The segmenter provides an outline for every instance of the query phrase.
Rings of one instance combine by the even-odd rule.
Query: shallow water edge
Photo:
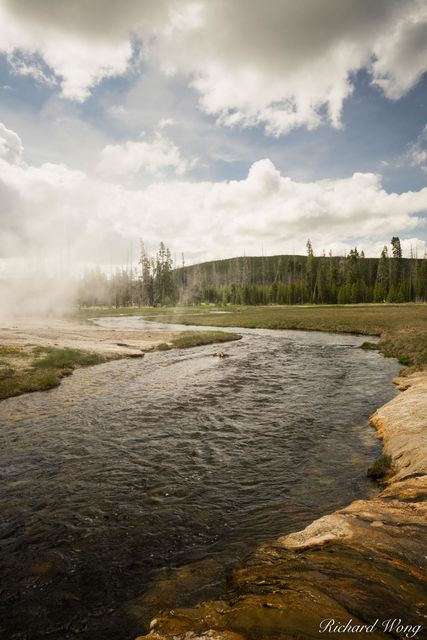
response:
[[[303,530],[260,546],[240,568],[233,572],[227,596],[224,600],[203,603],[196,608],[162,612],[152,621],[150,634],[138,640],[206,640],[264,640],[276,638],[317,638],[325,622],[345,629],[345,624],[353,625],[359,637],[379,639],[389,632],[392,637],[426,637],[427,513],[427,371],[396,380],[402,393],[375,412],[370,418],[384,444],[384,449],[393,459],[393,475],[379,495],[371,500],[357,500],[345,508],[315,521]],[[353,637],[351,631],[340,633],[340,637]],[[369,625],[369,630],[361,631],[363,625]]]

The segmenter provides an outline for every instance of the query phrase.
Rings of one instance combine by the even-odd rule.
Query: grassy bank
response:
[[[62,378],[71,374],[75,367],[88,366],[104,362],[110,359],[101,355],[66,348],[44,347],[20,347],[0,346],[0,400],[28,392],[50,389],[59,385]]]
[[[427,305],[403,304],[398,305],[386,304],[368,304],[362,305],[273,306],[229,307],[225,309],[203,306],[187,308],[149,308],[86,310],[80,311],[80,317],[89,317],[99,315],[110,315],[130,313],[147,316],[161,316],[161,322],[176,322],[188,325],[211,325],[232,328],[236,327],[278,329],[296,329],[380,336],[378,348],[384,355],[398,358],[402,364],[422,368],[427,365]],[[224,311],[224,313],[211,313],[211,311]]]
[[[156,350],[166,350],[176,348],[189,348],[211,344],[222,343],[241,339],[240,334],[218,331],[200,331],[196,332],[184,332],[179,336],[173,339],[171,343],[163,343],[158,346]]]
[[[25,346],[21,347],[0,345],[0,400],[30,392],[47,390],[58,386],[63,378],[69,375],[77,368],[98,364],[122,357],[124,355],[116,354],[105,355],[68,348]],[[156,347],[156,350],[167,350],[177,348],[187,348],[241,339],[239,334],[219,331],[184,332],[169,343],[163,343]]]

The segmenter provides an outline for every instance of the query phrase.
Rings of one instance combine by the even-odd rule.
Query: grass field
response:
[[[79,317],[84,318],[102,315],[132,314],[150,317],[161,316],[161,321],[195,325],[235,328],[241,327],[254,328],[315,330],[320,331],[379,336],[378,348],[385,356],[396,357],[404,365],[423,369],[427,364],[427,305],[405,304],[369,304],[363,305],[272,306],[231,307],[221,308],[203,306],[186,308],[156,308],[86,309],[79,312]],[[223,313],[210,313],[213,311],[226,311]]]
[[[71,374],[74,369],[79,366],[87,366],[104,362],[108,359],[100,355],[65,348],[45,347],[18,347],[0,346],[0,400],[32,391],[45,390],[58,386],[63,377]]]
[[[165,346],[159,345],[156,350],[163,350],[175,348],[188,348],[212,344],[223,343],[241,339],[240,335],[235,333],[219,331],[201,331],[193,332],[185,332],[173,339],[171,345],[165,344]]]

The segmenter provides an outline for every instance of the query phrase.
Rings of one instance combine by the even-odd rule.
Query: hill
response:
[[[323,256],[282,255],[257,257],[240,257],[206,262],[195,265],[182,267],[174,270],[174,278],[178,293],[178,299],[182,304],[208,302],[215,303],[254,304],[350,303],[387,301],[391,302],[426,301],[427,259],[407,259],[399,257],[389,257],[383,252],[382,258],[366,258],[355,249],[345,257]]]

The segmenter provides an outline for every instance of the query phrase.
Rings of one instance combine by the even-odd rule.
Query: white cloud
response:
[[[36,55],[23,53],[25,52],[13,50],[14,51],[7,56],[7,61],[10,66],[12,72],[17,75],[24,76],[30,76],[39,84],[47,85],[53,87],[57,83],[57,79],[52,74],[48,74],[44,68],[40,60],[38,60]]]
[[[98,168],[103,175],[114,177],[120,177],[137,174],[141,172],[155,175],[167,168],[172,168],[177,175],[183,175],[189,167],[195,165],[193,160],[190,164],[182,158],[179,148],[168,138],[157,131],[152,141],[128,141],[123,144],[107,145],[101,152]]]
[[[407,155],[407,159],[410,165],[415,166],[419,166],[423,171],[427,173],[427,124],[425,126],[419,135],[415,143],[410,146]]]
[[[427,69],[427,3],[423,0],[418,0],[408,6],[401,19],[395,22],[387,32],[380,34],[377,40],[374,51],[376,58],[372,65],[375,84],[382,88],[387,97],[394,99],[399,99],[409,91],[416,84]]]
[[[340,126],[343,102],[353,89],[351,74],[364,67],[372,68],[375,83],[382,86],[388,98],[398,98],[414,86],[427,66],[427,17],[425,0],[409,0],[358,0],[343,2],[339,0],[287,0],[270,0],[267,6],[258,2],[218,0],[214,3],[198,3],[197,19],[190,26],[177,18],[172,38],[170,25],[166,27],[155,51],[165,68],[190,73],[193,85],[200,92],[200,104],[207,113],[217,116],[222,124],[246,126],[265,125],[266,131],[273,135],[280,135],[298,126],[317,127],[321,122],[328,121],[334,126]]]
[[[120,35],[106,34],[103,38],[102,33],[97,37],[84,30],[83,25],[73,25],[65,3],[58,2],[56,8],[52,8],[52,3],[42,2],[36,4],[23,2],[18,4],[1,0],[0,5],[0,49],[8,55],[14,71],[24,75],[33,75],[37,81],[44,81],[52,84],[58,81],[61,87],[62,96],[77,101],[84,101],[89,95],[91,89],[103,79],[125,73],[132,53],[132,49],[127,30]],[[34,54],[42,58],[51,71],[50,75],[35,60]],[[81,14],[82,22],[85,14],[84,7],[68,8],[73,13]],[[50,4],[50,18],[56,15],[57,20],[50,21],[44,13]],[[102,8],[98,7],[100,25],[102,22]]]
[[[17,163],[23,150],[18,136],[4,127],[10,148],[18,149],[20,153],[6,153],[0,161],[0,258],[30,256],[68,255],[75,261],[124,262],[130,243],[142,237],[149,247],[156,247],[161,238],[176,252],[184,251],[188,260],[203,260],[234,255],[239,252],[249,254],[260,254],[262,244],[269,253],[304,252],[306,238],[310,237],[317,251],[337,247],[348,248],[356,243],[367,251],[377,243],[380,247],[394,235],[412,235],[411,243],[416,244],[415,232],[422,226],[422,213],[427,211],[427,187],[416,192],[388,193],[383,189],[379,175],[356,173],[349,178],[302,183],[281,175],[269,159],[264,159],[254,163],[245,179],[220,182],[156,182],[143,189],[128,189],[105,180],[91,178],[83,172],[72,170],[61,164],[45,163],[38,167]]]
[[[158,129],[163,129],[167,127],[172,126],[176,123],[175,122],[172,118],[162,118],[159,122],[158,126],[160,128]]]
[[[279,136],[298,126],[315,128],[325,121],[340,127],[343,102],[353,89],[352,74],[362,68],[371,69],[373,82],[391,99],[397,99],[409,91],[427,69],[427,6],[425,0],[324,0],[269,0],[267,5],[256,0],[147,0],[143,3],[136,0],[96,0],[92,2],[61,0],[20,0],[0,0],[0,48],[10,54],[14,52],[38,53],[59,79],[63,95],[76,100],[84,100],[94,86],[104,78],[125,73],[130,64],[132,37],[142,41],[144,56],[152,58],[166,74],[180,73],[184,75],[200,95],[200,107],[224,125],[264,126],[269,134]],[[32,71],[27,65],[24,73]]]
[[[401,242],[402,253],[404,257],[411,258],[415,257],[420,258],[424,258],[426,254],[426,242],[415,237],[411,238],[403,239]]]
[[[22,156],[24,149],[20,137],[13,131],[5,127],[4,123],[0,123],[0,157],[10,163],[14,164],[18,164],[22,162]]]
[[[120,119],[125,118],[128,116],[126,109],[123,105],[113,105],[109,107],[108,108],[108,113],[114,118]]]

